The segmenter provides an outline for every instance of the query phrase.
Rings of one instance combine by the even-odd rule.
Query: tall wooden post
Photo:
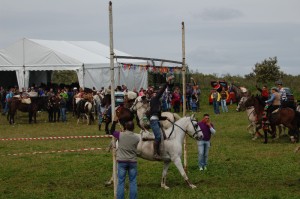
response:
[[[110,50],[110,67],[111,73],[110,71],[111,79],[111,102],[112,120],[115,116],[115,97],[114,90],[115,86],[114,77],[114,56],[113,37],[113,24],[112,7],[112,3],[110,0],[109,5],[109,22]],[[116,140],[113,136],[112,141],[113,148],[112,146],[113,165],[113,173],[114,191],[114,198],[118,197],[117,196],[117,172],[116,153]]]
[[[185,29],[184,22],[182,22],[182,73],[183,91],[183,116],[187,115],[186,114],[186,72],[185,55]],[[186,135],[184,139],[184,144],[183,148],[184,152],[184,168],[186,172],[187,170],[187,157],[186,140]]]

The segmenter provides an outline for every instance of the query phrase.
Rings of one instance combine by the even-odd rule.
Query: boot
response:
[[[154,156],[153,156],[155,160],[159,160],[158,161],[162,160],[162,159],[160,155],[160,142],[154,141]]]

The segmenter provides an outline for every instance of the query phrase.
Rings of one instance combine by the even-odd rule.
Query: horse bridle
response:
[[[197,130],[198,124],[193,125],[195,124],[193,124],[194,121],[197,122],[196,120],[192,120],[192,118],[190,118],[190,122],[191,122],[195,131],[195,132],[192,136],[187,133],[187,130],[185,130],[180,126],[176,124],[177,123],[170,121],[168,118],[167,120],[173,124],[171,133],[170,134],[168,137],[168,139],[170,138],[174,131],[174,126],[176,126],[180,128],[181,130],[187,134],[192,138],[196,139],[195,136],[196,135],[200,132],[202,132],[201,128],[200,130]]]

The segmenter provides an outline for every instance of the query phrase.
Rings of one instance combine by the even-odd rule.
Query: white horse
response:
[[[252,137],[253,140],[257,139],[259,135],[262,136],[258,130],[262,127],[257,123],[257,115],[253,106],[245,108],[244,104],[248,98],[247,96],[243,96],[240,100],[236,109],[236,111],[246,111],[246,112],[248,119],[249,123],[250,123],[247,127],[248,132],[252,135],[253,139]]]
[[[136,111],[137,113],[138,121],[142,129],[143,128],[144,129],[149,128],[150,122],[146,115],[146,112],[149,110],[150,106],[150,105],[145,96],[144,97],[140,96],[136,98],[131,108],[129,109],[132,111]],[[171,124],[181,118],[178,114],[169,112],[163,112],[162,111],[161,116],[167,118],[166,120],[161,120],[160,122],[163,129],[166,129],[173,125]]]
[[[166,184],[166,177],[169,166],[172,161],[176,166],[182,176],[187,183],[190,188],[196,188],[196,186],[192,184],[189,180],[187,175],[183,168],[181,157],[182,156],[183,144],[185,134],[187,134],[191,137],[197,140],[201,140],[203,138],[203,134],[197,122],[194,118],[194,114],[190,117],[184,117],[180,119],[174,123],[172,123],[172,126],[168,128],[165,132],[167,138],[161,142],[163,146],[161,150],[162,161],[164,162],[164,166],[162,174],[161,187],[165,189],[170,189]],[[140,137],[140,141],[137,147],[138,152],[138,156],[144,159],[152,161],[158,161],[153,158],[154,151],[153,141],[144,141],[144,135],[143,137],[144,132],[139,135]],[[107,185],[112,183],[112,179],[106,183]]]

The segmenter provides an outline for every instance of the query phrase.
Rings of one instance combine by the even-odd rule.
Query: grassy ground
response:
[[[173,164],[170,168],[166,184],[172,189],[166,190],[160,189],[160,183],[162,168],[162,164],[157,162],[151,162],[139,159],[138,172],[138,190],[139,198],[171,198],[175,199],[188,198],[290,198],[300,198],[300,154],[293,152],[297,145],[290,144],[287,136],[283,136],[278,140],[272,141],[268,144],[262,144],[262,139],[252,141],[246,130],[247,122],[247,117],[244,112],[240,113],[235,112],[235,105],[231,105],[229,113],[217,115],[212,114],[212,107],[205,102],[201,108],[201,112],[196,114],[200,120],[204,112],[210,113],[218,133],[212,139],[212,146],[210,151],[208,171],[202,172],[198,171],[196,141],[188,137],[188,175],[197,188],[193,190],[189,189]],[[102,150],[78,152],[66,152],[58,153],[57,150],[66,150],[99,147],[108,147],[109,139],[90,138],[86,139],[45,140],[35,141],[0,141],[0,198],[21,198],[113,198],[113,186],[105,187],[104,182],[110,178],[112,169],[112,154]],[[89,126],[82,124],[77,125],[75,119],[68,114],[68,123],[47,123],[45,112],[39,115],[37,124],[27,124],[27,115],[19,113],[15,125],[9,125],[4,116],[0,116],[0,138],[43,137],[55,136],[94,135],[104,135],[104,131],[98,131],[96,124]]]

